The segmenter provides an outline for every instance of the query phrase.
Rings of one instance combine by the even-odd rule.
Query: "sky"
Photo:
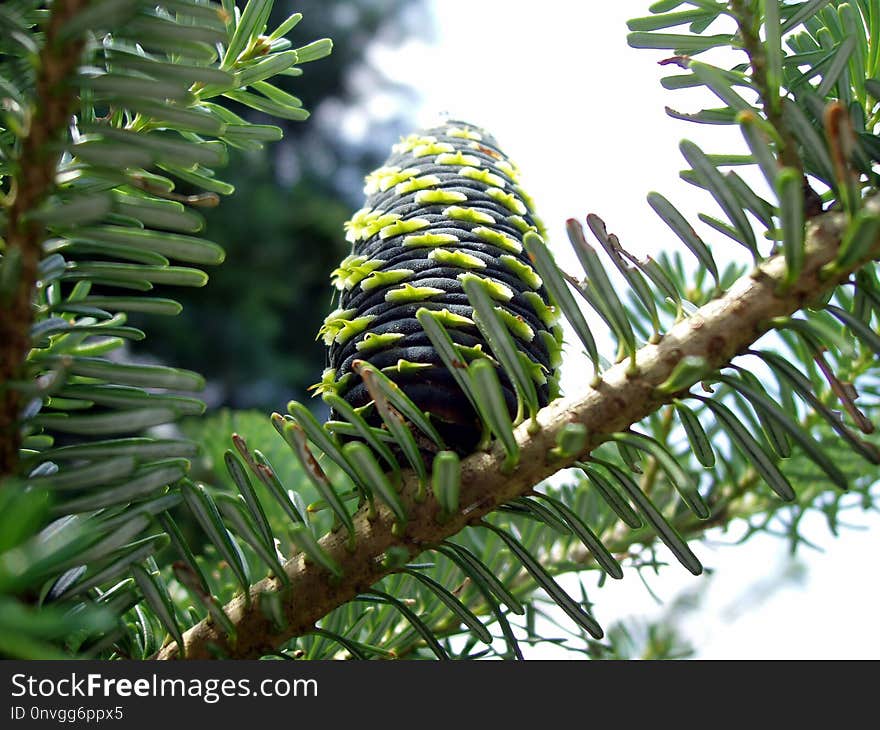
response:
[[[627,249],[642,256],[674,247],[677,240],[646,204],[645,195],[654,189],[663,192],[692,220],[698,210],[713,212],[703,193],[678,179],[678,171],[686,166],[677,148],[682,137],[694,140],[707,152],[745,151],[739,132],[725,127],[692,125],[666,116],[664,105],[691,112],[705,106],[721,106],[707,91],[668,92],[657,81],[671,72],[657,65],[665,52],[633,50],[626,45],[626,19],[647,14],[648,2],[591,3],[545,0],[541,3],[495,0],[432,0],[431,7],[434,28],[432,40],[408,39],[371,49],[370,58],[390,79],[417,89],[418,102],[412,113],[418,126],[430,126],[448,116],[486,127],[523,172],[523,182],[548,228],[550,245],[563,268],[578,270],[563,230],[566,218],[598,213]],[[697,648],[697,657],[731,659],[762,658],[875,658],[880,655],[880,634],[875,628],[880,585],[876,563],[880,518],[853,511],[848,520],[867,529],[851,529],[834,539],[821,520],[808,520],[803,529],[823,551],[800,552],[794,565],[782,540],[758,536],[742,546],[725,546],[732,538],[719,535],[694,549],[711,574],[696,579],[674,562],[650,583],[652,591],[667,604],[685,593],[704,588],[701,607],[680,620],[679,629]],[[631,570],[626,578],[593,592],[596,617],[606,626],[627,616],[658,617],[665,611]],[[578,391],[588,371],[576,361],[563,370],[563,389]],[[715,250],[720,263],[741,256],[741,250],[724,250],[724,243]],[[381,97],[369,111],[378,118],[384,113]],[[541,656],[565,658],[571,654],[554,650]]]

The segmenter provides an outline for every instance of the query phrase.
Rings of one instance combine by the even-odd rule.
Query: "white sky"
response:
[[[551,246],[565,269],[578,270],[563,233],[564,220],[596,212],[629,250],[641,255],[670,248],[677,241],[647,206],[644,195],[651,190],[661,191],[694,220],[696,210],[712,211],[706,196],[677,178],[678,170],[685,167],[676,143],[687,136],[709,152],[734,151],[742,145],[739,133],[729,128],[688,124],[669,118],[663,111],[665,104],[686,111],[721,104],[704,91],[700,97],[662,90],[657,79],[674,72],[655,63],[667,53],[632,50],[626,44],[626,19],[647,13],[649,2],[592,3],[546,0],[540,3],[505,0],[434,0],[435,41],[407,41],[398,47],[373,49],[371,59],[391,78],[419,90],[421,101],[413,115],[420,126],[431,126],[446,114],[486,127],[523,170],[523,180],[549,230]],[[806,522],[806,533],[827,552],[802,552],[808,571],[802,584],[790,583],[743,613],[737,601],[767,594],[788,563],[783,541],[760,537],[743,546],[722,548],[697,544],[694,550],[716,577],[695,578],[674,563],[652,582],[652,589],[666,601],[711,579],[703,609],[686,617],[679,626],[704,658],[757,658],[880,657],[880,635],[875,628],[880,591],[876,563],[880,518],[852,511],[850,522],[871,526],[869,532],[849,531],[834,540],[820,520]],[[622,580],[592,592],[597,618],[606,626],[626,616],[659,616],[662,612],[632,570]],[[578,367],[564,370],[563,385],[570,392],[580,387]],[[540,656],[566,656],[553,650]],[[731,257],[741,254],[731,242]]]

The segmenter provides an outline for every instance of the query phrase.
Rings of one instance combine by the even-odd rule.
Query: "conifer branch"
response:
[[[52,190],[60,152],[57,144],[68,124],[77,88],[67,83],[79,64],[84,44],[82,33],[64,38],[62,32],[67,23],[88,4],[88,0],[56,0],[51,6],[44,44],[39,55],[36,93],[28,130],[21,144],[21,152],[17,160],[8,215],[8,234],[6,242],[6,256],[18,256],[19,274],[15,288],[6,301],[0,301],[0,384],[17,379],[31,345],[29,330],[33,320],[32,301],[46,228],[31,216]],[[18,420],[21,405],[19,391],[8,387],[0,391],[0,479],[13,473],[17,464],[21,438]]]
[[[673,396],[657,389],[685,357],[703,358],[709,375],[756,342],[769,328],[771,319],[790,315],[820,299],[868,261],[880,258],[880,236],[861,249],[863,255],[827,277],[821,270],[836,258],[842,239],[851,224],[844,214],[832,211],[808,221],[804,266],[793,284],[783,292],[779,284],[787,274],[783,256],[774,257],[666,333],[658,344],[648,344],[637,352],[635,372],[628,360],[606,371],[599,385],[588,389],[589,374],[584,374],[584,393],[556,400],[538,413],[539,430],[535,431],[526,422],[515,431],[520,450],[519,466],[509,475],[501,470],[506,455],[498,443],[491,452],[477,452],[462,463],[460,511],[441,523],[439,506],[432,498],[417,502],[418,480],[413,474],[405,474],[401,496],[409,517],[404,535],[394,530],[395,516],[379,502],[372,520],[364,508],[355,515],[356,548],[350,551],[345,530],[330,533],[320,541],[325,552],[342,568],[342,577],[334,581],[328,573],[298,554],[284,566],[290,585],[284,588],[276,578],[268,578],[251,587],[249,597],[238,596],[224,607],[238,638],[232,643],[214,622],[205,620],[188,630],[184,637],[186,658],[255,658],[278,647],[293,637],[308,633],[322,617],[366,589],[395,569],[382,559],[388,549],[403,547],[413,556],[467,527],[505,502],[528,493],[538,482],[581,458],[617,432],[624,431],[668,402]],[[583,454],[553,460],[550,455],[562,430],[570,423],[584,423],[589,435]],[[180,657],[178,644],[170,643],[159,652],[156,658],[171,659]],[[281,608],[280,615],[262,604],[267,593],[277,593]],[[864,202],[867,214],[880,215],[880,197]]]

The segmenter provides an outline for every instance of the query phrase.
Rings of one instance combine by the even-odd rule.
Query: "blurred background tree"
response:
[[[177,318],[132,319],[135,326],[148,326],[156,335],[131,349],[136,358],[154,359],[201,371],[208,378],[207,406],[280,410],[289,399],[306,397],[305,389],[319,378],[326,350],[315,338],[330,297],[329,274],[349,248],[342,235],[343,223],[361,203],[363,177],[387,155],[387,140],[406,132],[411,125],[406,113],[416,93],[389,80],[370,59],[370,49],[377,44],[390,46],[429,32],[424,0],[348,0],[330,3],[323,0],[288,0],[274,5],[270,28],[294,12],[304,14],[297,30],[305,37],[327,36],[335,40],[334,52],[320,63],[308,66],[301,77],[280,76],[275,84],[300,98],[313,115],[307,124],[272,118],[230,101],[233,111],[251,121],[276,124],[284,129],[284,141],[251,153],[233,149],[222,179],[235,186],[235,203],[203,211],[207,220],[205,237],[220,244],[226,251],[226,264],[211,270],[209,286],[178,296],[185,309]]]
[[[592,615],[592,590],[626,571],[644,580],[675,558],[695,575],[703,569],[685,541],[709,543],[734,524],[745,538],[780,535],[794,548],[808,544],[804,516],[817,516],[836,535],[845,512],[877,510],[877,333],[872,329],[880,298],[875,269],[880,221],[875,196],[880,60],[875,52],[867,79],[844,71],[854,44],[837,13],[854,22],[850,3],[765,4],[767,39],[783,11],[808,29],[771,53],[797,103],[807,171],[827,188],[828,224],[805,238],[800,170],[762,166],[779,195],[777,208],[737,177],[716,168],[770,160],[776,151],[764,138],[750,139],[755,156],[707,154],[690,141],[680,149],[705,178],[685,177],[710,190],[739,231],[703,213],[699,220],[751,250],[750,210],[763,225],[762,249],[785,233],[784,259],[770,249],[767,276],[743,278],[752,305],[696,309],[720,293],[704,274],[691,275],[678,255],[636,262],[655,286],[634,287],[630,308],[617,301],[603,265],[589,258],[583,266],[621,356],[682,317],[707,315],[687,339],[668,338],[632,372],[610,366],[601,397],[627,420],[574,395],[534,434],[477,458],[478,468],[438,478],[426,502],[419,449],[410,448],[415,473],[392,467],[399,493],[356,443],[350,457],[301,404],[292,405],[290,419],[264,417],[315,379],[323,360],[307,312],[327,310],[326,274],[345,252],[339,225],[360,202],[361,175],[381,159],[389,138],[410,128],[405,92],[371,69],[384,48],[420,29],[417,2],[329,3],[314,9],[352,61],[311,79],[319,95],[290,87],[315,109],[308,131],[288,126],[288,143],[265,156],[239,154],[221,174],[239,187],[234,213],[210,209],[208,235],[228,248],[227,264],[172,325],[158,330],[164,341],[134,354],[197,367],[215,382],[211,403],[237,407],[182,423],[184,439],[168,438],[172,422],[203,411],[202,402],[179,394],[202,388],[197,372],[114,362],[123,338],[144,334],[123,326],[125,307],[169,308],[151,296],[109,300],[102,287],[148,291],[150,281],[202,286],[203,272],[155,260],[147,243],[185,263],[218,264],[222,252],[207,241],[133,223],[163,221],[193,233],[193,214],[144,190],[145,174],[126,165],[176,167],[190,180],[184,160],[215,160],[198,168],[212,178],[226,145],[266,133],[254,124],[218,126],[210,143],[172,125],[155,136],[139,115],[98,113],[145,102],[159,116],[179,98],[178,112],[193,112],[201,92],[176,58],[147,60],[123,47],[126,31],[166,50],[169,26],[189,40],[194,56],[220,42],[242,86],[251,87],[271,0],[251,0],[236,21],[203,28],[157,16],[156,0],[128,0],[142,26],[92,11],[105,43],[88,45],[84,72],[75,67],[80,40],[68,25],[62,44],[39,31],[47,18],[41,0],[20,0],[0,6],[0,38],[17,51],[0,71],[9,91],[0,143],[0,187],[11,204],[0,270],[0,298],[15,301],[11,343],[22,370],[0,378],[9,427],[0,430],[0,476],[0,654],[22,656],[170,657],[187,643],[189,656],[255,656],[271,645],[290,658],[523,656],[519,643],[603,657],[684,657],[695,650],[680,618],[699,604],[697,593],[672,602],[662,615],[628,621],[615,611],[604,635]],[[630,45],[668,51],[742,45],[734,35],[702,37],[724,6],[670,14],[679,2],[654,3],[652,16],[631,21]],[[670,87],[704,85],[748,114],[722,108],[721,119],[749,126],[759,112],[732,90],[757,84],[764,97],[783,103],[777,91],[742,71],[688,61],[694,76],[670,76]],[[824,158],[844,159],[840,126],[846,109],[835,96],[869,98],[870,119],[857,107],[863,188]],[[477,59],[445,51],[427,63],[384,64],[421,71],[410,80],[422,96],[437,79],[459,91]],[[776,378],[751,361],[733,377],[719,344],[727,335],[744,347],[763,331],[768,310],[780,335],[764,361]],[[74,80],[84,136],[34,79],[46,69]],[[753,67],[761,68],[754,3],[737,11]],[[783,574],[755,582],[727,612],[734,616],[781,585]],[[53,136],[70,144],[61,185],[39,140]],[[48,17],[77,27],[79,0],[54,0]],[[594,463],[533,490],[537,479],[573,462],[581,454]],[[261,593],[235,620],[220,609],[243,591]],[[810,39],[836,33],[829,63],[817,60]],[[533,17],[517,17],[530,35],[562,48],[558,35],[540,32]],[[686,219],[667,203],[656,212],[679,236]],[[547,257],[540,275],[565,287],[563,272]],[[24,176],[37,167],[44,181],[21,200]],[[598,217],[587,220],[603,248],[612,240]],[[680,341],[693,356],[670,375],[666,363],[681,356]],[[819,87],[805,90],[801,66],[815,69]],[[582,165],[599,184],[611,188],[605,169]],[[574,299],[561,308],[569,321],[584,319]],[[719,277],[724,296],[737,296],[732,274]],[[748,572],[767,574],[763,562],[738,557]],[[702,261],[713,253],[688,236],[689,249]],[[860,16],[876,29],[877,11],[863,2]],[[505,75],[534,92],[523,68]],[[44,233],[61,253],[39,257]],[[651,32],[689,23],[690,36]],[[370,502],[353,515],[348,504],[365,494]],[[98,109],[87,91],[96,87],[107,97]],[[158,426],[144,437],[104,439]],[[468,8],[473,27],[488,3]],[[510,479],[507,456],[526,467]],[[617,493],[618,486],[634,501],[644,520]],[[716,386],[684,392],[698,378]],[[17,266],[25,251],[39,269]],[[818,294],[841,283],[830,302]],[[513,432],[504,416],[491,427]],[[541,143],[532,116],[527,135]],[[134,73],[119,84],[116,66]],[[860,53],[878,50],[865,36]],[[852,622],[855,605],[837,614]],[[535,55],[508,53],[530,64]],[[788,319],[807,300],[811,309]]]

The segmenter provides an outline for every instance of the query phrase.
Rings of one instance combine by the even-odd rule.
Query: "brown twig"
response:
[[[767,119],[779,135],[780,141],[778,153],[780,164],[803,172],[803,164],[798,151],[797,143],[782,116],[779,99],[771,98],[767,76],[767,60],[764,46],[759,37],[750,0],[734,0],[731,4],[738,26],[744,49],[749,58],[753,80],[760,96],[763,111]]]
[[[11,188],[15,191],[8,209],[8,229],[5,255],[19,257],[20,269],[15,288],[7,300],[0,303],[0,479],[15,472],[21,440],[18,418],[21,405],[19,392],[5,385],[19,377],[30,346],[29,330],[33,319],[32,303],[39,262],[42,256],[41,244],[45,236],[44,226],[28,216],[36,210],[53,189],[56,169],[60,153],[54,145],[62,136],[67,126],[75,98],[75,90],[67,82],[78,66],[84,44],[82,37],[61,39],[60,35],[66,24],[88,4],[88,0],[55,0],[51,6],[44,45],[40,53],[35,100],[27,134],[22,141]]]
[[[321,538],[321,546],[341,567],[344,575],[336,581],[300,553],[284,566],[290,585],[285,589],[272,577],[251,587],[249,601],[238,595],[224,609],[236,630],[237,640],[231,643],[216,624],[206,620],[189,629],[184,636],[187,658],[250,658],[271,651],[291,638],[309,632],[322,617],[377,582],[391,570],[379,559],[387,550],[405,548],[412,556],[469,526],[501,504],[529,492],[535,484],[584,455],[554,461],[547,457],[563,428],[570,423],[584,423],[589,434],[585,455],[611,435],[624,430],[661,407],[668,399],[655,390],[685,356],[703,357],[711,369],[721,368],[765,333],[764,324],[774,317],[791,315],[844,280],[869,259],[880,257],[880,236],[863,260],[827,279],[820,276],[822,267],[834,259],[848,225],[845,215],[829,212],[808,223],[805,263],[801,275],[783,295],[777,287],[787,271],[782,256],[765,261],[753,274],[743,277],[728,291],[670,329],[659,343],[646,345],[637,352],[638,376],[628,374],[628,362],[609,368],[596,388],[586,388],[580,396],[556,400],[538,414],[539,432],[531,434],[526,423],[515,431],[520,450],[520,464],[512,474],[501,473],[506,454],[498,445],[490,452],[477,452],[462,462],[461,510],[440,523],[440,507],[433,498],[417,501],[418,478],[412,473],[404,474],[401,496],[410,517],[404,534],[394,534],[395,516],[381,503],[371,519],[363,509],[354,516],[356,550],[348,549],[346,531],[338,530]],[[264,593],[278,593],[282,603],[283,624],[280,628],[260,606]],[[169,644],[160,651],[157,658],[170,659],[181,656],[177,644]],[[880,198],[865,203],[872,213],[880,216]]]

